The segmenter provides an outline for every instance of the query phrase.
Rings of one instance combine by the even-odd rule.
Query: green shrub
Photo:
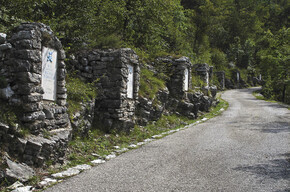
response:
[[[140,86],[139,95],[153,100],[157,93],[160,89],[164,89],[166,87],[165,82],[165,81],[159,78],[155,77],[153,72],[147,69],[142,69],[141,72],[140,82]]]
[[[68,97],[67,99],[69,106],[69,113],[72,113],[76,111],[80,110],[80,104],[81,102],[85,102],[93,99],[96,98],[97,94],[97,90],[95,85],[96,81],[92,83],[86,83],[77,77],[73,77],[75,76],[72,74],[71,75],[67,75],[66,81],[67,79],[67,85],[66,83]]]
[[[206,82],[202,79],[201,78],[199,75],[195,74],[193,74],[192,77],[192,87],[195,88],[193,87],[198,87],[202,88],[202,87],[206,86]]]

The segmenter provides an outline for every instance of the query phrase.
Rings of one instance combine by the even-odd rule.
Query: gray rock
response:
[[[24,186],[26,187],[21,187],[14,190],[11,192],[31,192],[35,189],[31,186]]]
[[[5,51],[12,48],[12,45],[9,43],[5,43],[7,44],[0,44],[0,51]]]
[[[6,162],[8,166],[8,168],[6,168],[5,174],[8,179],[11,180],[18,180],[22,182],[26,182],[27,181],[32,177],[36,174],[35,173],[34,170],[25,164],[19,164],[12,161],[7,158],[6,157]]]
[[[38,184],[39,187],[42,188],[47,186],[52,185],[58,182],[56,179],[46,178],[44,180],[39,183]]]
[[[13,190],[17,188],[24,187],[24,186],[21,182],[17,181],[15,183],[8,187],[7,188],[7,189],[12,190]]]
[[[77,169],[81,171],[87,170],[93,168],[89,165],[85,164],[81,165],[78,165],[72,168]]]
[[[0,89],[0,98],[1,98],[5,100],[9,99],[14,93],[14,92],[11,88],[10,86],[7,87],[3,89]]]
[[[102,164],[106,162],[107,161],[100,159],[95,160],[91,161],[91,163],[96,164]]]
[[[52,174],[51,176],[55,178],[63,178],[70,177],[76,175],[80,173],[80,170],[78,169],[72,168],[70,168],[65,171],[58,173]]]
[[[7,35],[3,33],[0,33],[0,44],[7,42],[6,41],[6,39]]]

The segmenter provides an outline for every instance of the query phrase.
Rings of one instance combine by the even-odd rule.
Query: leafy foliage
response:
[[[140,82],[140,86],[139,95],[150,99],[154,99],[155,96],[158,91],[165,88],[165,81],[162,80],[156,77],[153,72],[147,69],[142,69],[141,72]]]
[[[286,0],[275,1],[273,0],[265,1],[245,0],[241,1],[233,0],[116,0],[35,0],[0,0],[0,32],[6,32],[21,22],[26,21],[42,22],[49,25],[61,40],[66,50],[73,51],[84,47],[107,48],[132,47],[141,55],[142,62],[152,61],[152,57],[163,54],[165,55],[180,54],[188,56],[194,64],[199,63],[208,63],[214,65],[217,70],[225,70],[229,75],[229,67],[228,63],[232,63],[239,68],[248,70],[253,76],[262,73],[264,79],[272,89],[271,93],[276,99],[285,100],[285,96],[281,96],[278,92],[284,92],[288,89],[289,71],[287,63],[289,67],[289,23],[290,2]]]
[[[85,102],[96,98],[97,94],[97,90],[95,84],[97,82],[90,83],[86,83],[77,77],[76,77],[72,74],[68,75],[67,75],[66,79],[67,83],[66,85],[67,89],[69,109],[69,112],[72,113],[80,109],[80,104],[81,102]]]

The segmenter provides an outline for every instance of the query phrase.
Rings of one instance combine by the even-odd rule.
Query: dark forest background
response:
[[[143,62],[149,61],[158,56],[171,55],[184,55],[190,57],[193,63],[207,63],[214,66],[216,70],[228,71],[230,66],[234,66],[239,69],[255,76],[262,75],[264,81],[263,94],[268,98],[285,101],[283,94],[290,86],[290,77],[289,73],[290,63],[290,33],[289,22],[290,0],[33,0],[0,0],[0,32],[8,33],[12,28],[25,21],[40,22],[48,24],[61,40],[67,52],[71,52],[85,48],[108,48],[131,47],[137,52]]]

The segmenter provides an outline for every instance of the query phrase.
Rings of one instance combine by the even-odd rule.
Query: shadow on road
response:
[[[269,161],[269,163],[265,164],[259,164],[251,166],[241,166],[234,168],[234,170],[239,171],[247,172],[253,174],[254,174],[259,177],[266,178],[268,178],[278,180],[282,179],[285,180],[289,180],[290,178],[290,153],[285,153],[287,154],[282,154],[278,156],[281,157],[285,157]],[[289,190],[288,188],[286,191]]]
[[[272,122],[265,124],[251,124],[251,126],[256,127],[262,127],[257,129],[252,129],[250,130],[259,131],[263,133],[280,133],[285,132],[283,133],[287,132],[286,133],[290,132],[290,126],[288,122],[284,122],[274,121],[276,122]]]

